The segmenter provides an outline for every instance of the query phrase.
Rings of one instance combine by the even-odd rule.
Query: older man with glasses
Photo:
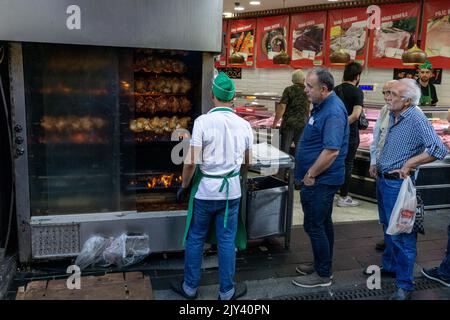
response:
[[[377,189],[378,207],[385,231],[387,229],[389,220],[400,190],[403,180],[410,175],[411,171],[419,166],[445,157],[448,151],[423,113],[417,106],[421,95],[420,89],[415,81],[411,79],[401,79],[392,85],[391,89],[384,92],[391,97],[387,106],[389,113],[389,123],[387,129],[387,134],[384,145],[376,161],[377,175]],[[382,258],[382,267],[385,272],[391,272],[396,274],[397,291],[389,298],[393,300],[409,300],[414,289],[414,278],[413,274],[416,255],[416,233],[411,233],[402,233],[398,235],[385,235],[386,248]]]

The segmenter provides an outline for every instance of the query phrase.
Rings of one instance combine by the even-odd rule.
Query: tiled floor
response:
[[[380,261],[381,253],[374,250],[374,245],[382,236],[377,220],[355,222],[351,221],[335,223],[335,243],[333,264],[334,280],[332,287],[317,289],[308,289],[296,287],[291,284],[292,278],[296,276],[295,268],[298,263],[312,260],[309,239],[299,224],[293,228],[290,250],[284,250],[282,239],[272,238],[265,241],[251,241],[247,250],[243,252],[239,252],[237,256],[236,276],[237,280],[246,282],[249,289],[245,299],[267,299],[285,296],[308,294],[316,292],[327,292],[331,294],[339,290],[357,289],[366,288],[367,277],[362,274],[363,269],[370,265],[377,265]],[[422,279],[420,271],[424,267],[436,266],[443,258],[447,241],[446,227],[450,221],[450,210],[439,212],[429,213],[425,221],[426,235],[418,238],[418,251],[415,269],[415,277]],[[183,261],[181,256],[171,258],[177,261],[178,267],[171,270],[149,270],[155,294],[155,299],[181,299],[169,289],[170,280],[182,276]],[[199,290],[199,299],[216,299],[218,286],[217,269],[209,259],[209,266],[203,270],[201,286]],[[450,288],[434,289],[417,291],[413,295],[413,299],[450,299]],[[389,285],[393,285],[393,279],[386,280]],[[376,299],[385,299],[382,296]]]
[[[377,204],[372,202],[365,201],[360,199],[354,199],[359,201],[360,205],[356,207],[339,207],[336,205],[338,196],[336,196],[334,205],[332,218],[335,223],[344,222],[359,221],[363,221],[378,220],[378,215]],[[299,191],[295,191],[294,196],[293,224],[294,225],[303,225],[303,213],[300,202],[300,195]]]

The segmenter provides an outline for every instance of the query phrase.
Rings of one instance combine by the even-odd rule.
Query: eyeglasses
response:
[[[397,93],[389,90],[385,90],[387,91],[382,91],[383,95],[389,95],[397,97],[401,96]]]

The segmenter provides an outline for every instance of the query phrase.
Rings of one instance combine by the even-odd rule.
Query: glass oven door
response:
[[[130,92],[130,84],[133,76],[130,72],[132,61],[127,49],[103,47],[44,44],[23,44],[24,77],[25,89],[30,199],[31,215],[36,216],[124,211],[135,211],[135,194],[125,191],[122,175],[121,150],[121,109],[133,103],[133,96]],[[133,150],[127,150],[127,170],[133,170],[134,158]]]

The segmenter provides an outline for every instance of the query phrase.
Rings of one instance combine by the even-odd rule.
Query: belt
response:
[[[399,173],[397,172],[393,172],[395,173],[378,173],[378,177],[383,177],[384,179],[393,180],[399,180],[401,179]]]

